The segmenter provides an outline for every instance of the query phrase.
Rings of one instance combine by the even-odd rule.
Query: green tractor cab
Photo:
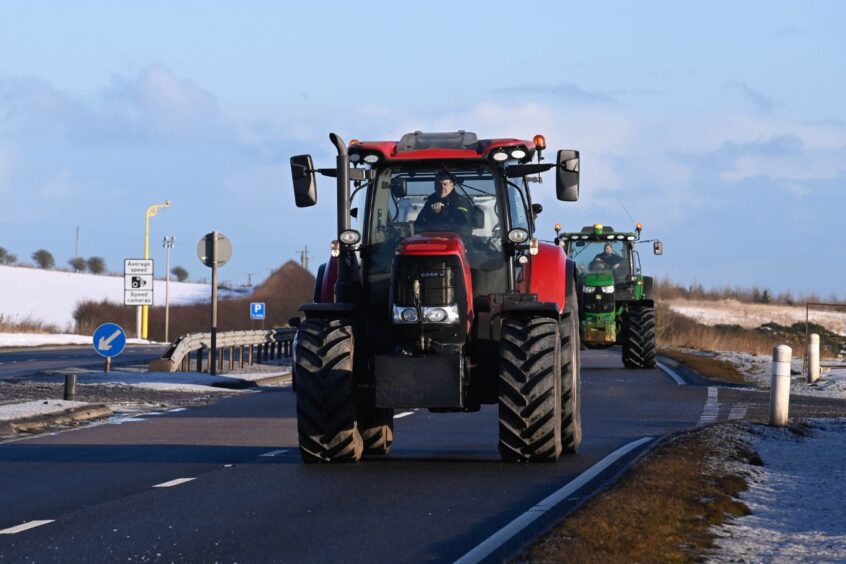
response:
[[[560,232],[560,226],[556,225],[556,242],[576,264],[582,343],[588,347],[599,348],[622,344],[624,366],[628,368],[653,368],[656,363],[656,311],[652,294],[653,278],[643,275],[637,245],[652,242],[654,255],[663,254],[663,245],[659,240],[641,240],[642,224],[637,224],[634,232],[617,232],[613,227],[596,224],[584,227],[578,232]]]

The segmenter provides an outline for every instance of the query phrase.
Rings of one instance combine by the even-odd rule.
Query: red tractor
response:
[[[355,462],[365,454],[388,454],[393,440],[393,414],[395,408],[427,408],[433,412],[478,411],[483,403],[499,405],[499,451],[503,460],[517,462],[556,461],[563,452],[576,452],[581,441],[580,392],[580,349],[574,265],[559,246],[534,239],[535,218],[543,209],[531,199],[529,184],[541,182],[541,172],[555,169],[557,199],[564,201],[578,200],[579,152],[560,149],[555,162],[543,162],[544,139],[478,139],[474,133],[460,131],[448,133],[409,133],[398,141],[344,143],[338,135],[329,135],[338,152],[335,168],[315,169],[309,154],[290,158],[297,207],[316,204],[316,173],[337,178],[337,239],[332,242],[330,261],[319,268],[314,303],[302,305],[294,347],[294,373],[300,453],[305,463]],[[361,202],[363,209],[351,208],[351,201]]]

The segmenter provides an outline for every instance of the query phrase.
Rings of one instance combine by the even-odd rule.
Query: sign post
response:
[[[224,265],[231,258],[232,248],[230,241],[223,235],[215,231],[207,234],[199,241],[197,251],[198,257],[203,264],[212,269],[211,288],[211,319],[209,365],[209,374],[216,374],[217,349],[216,345],[217,327],[217,303],[218,299],[217,284],[217,268]]]
[[[112,323],[104,323],[97,328],[93,335],[93,344],[96,352],[105,358],[105,365],[104,372],[109,373],[110,370],[111,358],[122,353],[126,345],[126,336],[125,332],[119,325]]]

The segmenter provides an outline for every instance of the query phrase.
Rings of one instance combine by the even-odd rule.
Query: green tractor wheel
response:
[[[656,367],[656,311],[654,307],[642,307],[636,306],[630,308],[623,318],[622,357],[624,366],[631,369],[652,368]]]

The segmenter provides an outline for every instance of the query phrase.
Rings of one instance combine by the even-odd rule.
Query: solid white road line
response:
[[[616,450],[607,456],[573,480],[543,500],[515,519],[456,561],[455,564],[466,564],[479,562],[488,556],[536,520],[577,491],[622,457],[633,450],[653,440],[653,437],[643,437]]]
[[[0,534],[15,534],[37,527],[54,522],[54,520],[35,520],[13,527],[8,528],[6,529],[0,530]]]
[[[409,411],[407,412],[403,412],[395,415],[393,419],[397,419],[405,417],[411,415],[415,414],[414,413],[413,411]]]
[[[163,488],[176,486],[197,479],[195,478],[180,478],[176,479],[163,483],[152,486],[155,488]]]
[[[287,452],[288,452],[289,449],[285,449],[281,450],[276,450],[272,451],[259,455],[261,457],[273,457],[280,454]]]
[[[183,411],[184,411],[188,408],[184,408],[182,407],[180,408],[176,408],[168,410],[168,413],[175,413]]]
[[[663,363],[658,362],[657,365],[660,369],[670,376],[678,385],[686,385],[687,383],[681,376],[668,366]]]
[[[718,388],[713,386],[708,388],[708,396],[699,420],[696,426],[701,426],[712,423],[716,421],[719,413]]]

